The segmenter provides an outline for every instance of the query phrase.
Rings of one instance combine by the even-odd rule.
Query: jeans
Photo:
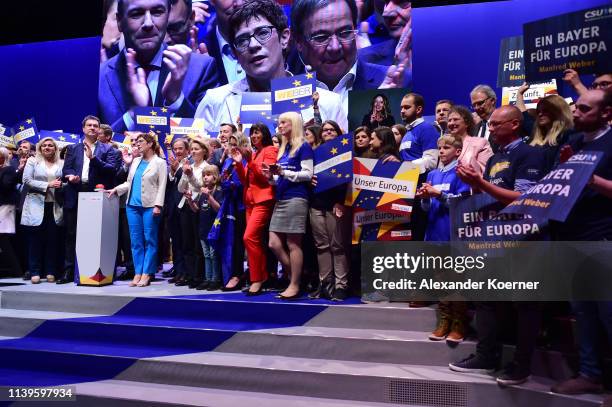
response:
[[[600,361],[603,356],[604,351],[599,340],[600,326],[602,325],[607,335],[608,344],[612,344],[612,302],[591,302],[581,301],[572,303],[578,324],[580,365],[580,374],[592,379],[601,379],[602,375],[601,365]]]
[[[162,216],[153,216],[153,208],[146,208],[138,206],[127,205],[126,211],[130,232],[130,236],[135,275],[148,274],[154,276],[157,270],[157,259],[159,223]]]
[[[43,219],[40,225],[28,227],[30,233],[28,241],[29,245],[30,270],[32,276],[40,276],[43,272],[47,275],[57,275],[57,244],[59,237],[58,228],[55,222],[53,202],[45,203]]]
[[[219,259],[214,247],[204,240],[200,240],[204,256],[205,281],[214,282],[221,282],[221,267]]]

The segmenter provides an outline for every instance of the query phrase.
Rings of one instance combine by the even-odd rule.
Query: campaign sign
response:
[[[41,139],[48,137],[53,139],[56,143],[59,149],[61,149],[68,145],[78,143],[79,141],[79,135],[69,133],[65,133],[57,131],[40,130],[39,134]]]
[[[514,214],[502,214],[504,205],[486,193],[480,193],[467,197],[459,197],[450,200],[451,241],[511,241],[546,240],[546,236],[548,227],[546,222],[528,215]]]
[[[562,222],[566,219],[603,156],[603,152],[587,151],[582,150],[570,158],[567,162],[560,165],[546,175],[535,185],[506,207],[501,213],[505,214],[524,214],[539,218],[550,219]]]
[[[574,69],[583,74],[612,71],[612,6],[609,4],[601,6],[528,23],[523,25],[525,70],[527,82],[537,82],[560,76],[565,69]]]
[[[131,138],[128,136],[124,135],[120,133],[113,133],[111,140],[112,143],[116,143],[119,149],[121,150],[126,149],[130,150],[131,148]]]
[[[523,40],[523,36],[511,37],[501,39],[498,72],[497,87],[505,87],[520,86],[525,80],[524,62],[523,57],[524,53]]]
[[[317,185],[313,192],[318,193],[327,190],[339,185],[351,182],[352,178],[353,165],[352,160],[352,150],[353,142],[352,135],[346,134],[324,143],[314,150],[314,173],[317,177]]]
[[[376,209],[393,213],[408,214],[412,213],[412,203],[416,190],[420,168],[409,162],[390,162],[384,163],[380,160],[361,158],[353,158],[353,178],[351,196],[348,203],[355,207],[370,210]]]
[[[170,132],[173,137],[171,139],[182,137],[188,137],[190,138],[199,135],[204,136],[208,136],[208,134],[204,128],[204,120],[202,119],[170,117]]]
[[[167,108],[163,107],[135,107],[134,112],[136,120],[135,127],[136,131],[149,132],[153,131],[159,136],[166,133],[170,133],[170,114]]]
[[[36,143],[39,138],[39,133],[34,118],[29,118],[15,125],[12,130],[14,142],[18,145],[21,141],[25,140],[29,140],[31,142]]]
[[[2,124],[0,122],[0,146],[5,147],[16,147],[13,137],[11,134],[11,129],[6,127]]]
[[[273,79],[271,83],[272,95],[272,114],[281,114],[290,111],[300,112],[305,109],[312,107],[312,95],[316,90],[316,77],[314,73],[307,73],[305,74]]]
[[[358,244],[363,241],[394,241],[411,240],[410,218],[410,214],[402,214],[386,212],[378,210],[367,210],[354,208],[353,213],[353,223],[352,244]]]
[[[276,121],[272,113],[271,94],[268,92],[246,92],[242,94],[242,98],[240,112],[240,122],[247,128],[256,123],[260,122],[265,124],[270,130],[273,135],[275,133]]]
[[[558,94],[556,80],[554,79],[548,82],[531,84],[528,90],[523,95],[523,99],[527,108],[529,109],[537,107],[537,103],[543,98],[550,95]],[[502,87],[502,96],[501,105],[514,105],[516,104],[519,86],[515,86],[511,87]]]

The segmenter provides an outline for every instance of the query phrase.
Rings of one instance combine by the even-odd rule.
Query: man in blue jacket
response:
[[[66,239],[65,263],[63,276],[57,280],[57,284],[65,284],[74,280],[76,233],[77,222],[78,192],[92,192],[97,184],[102,184],[106,188],[114,187],[116,173],[119,165],[118,156],[111,145],[101,143],[97,141],[101,121],[97,117],[89,115],[85,117],[82,123],[84,138],[82,143],[70,145],[67,150],[64,162],[63,173],[63,178],[67,183],[64,192],[64,216]]]

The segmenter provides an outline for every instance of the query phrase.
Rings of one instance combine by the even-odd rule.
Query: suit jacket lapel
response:
[[[106,78],[110,91],[113,95],[116,101],[120,111],[124,112],[128,110],[128,104],[131,99],[127,89],[127,75],[126,60],[124,52],[121,52],[115,60],[109,64],[109,70],[106,74]]]
[[[169,74],[169,71],[167,67],[164,63],[162,57],[161,68],[158,83],[156,95],[155,100],[152,106],[163,106],[164,101],[162,93],[163,86]],[[162,50],[165,50],[167,48],[165,44],[162,46]]]

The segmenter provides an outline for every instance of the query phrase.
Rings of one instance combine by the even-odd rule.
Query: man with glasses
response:
[[[232,14],[229,26],[229,38],[233,51],[246,74],[245,78],[209,91],[198,107],[195,117],[204,119],[206,130],[217,131],[222,123],[234,123],[239,116],[243,92],[271,92],[271,80],[292,75],[285,70],[285,55],[289,45],[290,33],[287,23],[287,18],[279,4],[272,0],[252,0],[246,2]],[[318,106],[322,120],[335,120],[345,130],[348,124],[345,110],[341,107],[338,95],[317,87],[319,98]]]
[[[189,45],[190,35],[190,29],[193,27],[195,19],[195,12],[193,9],[191,0],[170,0],[171,4],[166,33],[165,41],[167,45],[184,44]]]
[[[584,95],[589,89],[583,84],[577,71],[572,69],[568,69],[564,71],[563,80],[573,88],[576,93],[580,96]],[[593,82],[590,87],[591,90],[607,90],[612,89],[612,73],[601,73],[595,75],[595,78]]]
[[[173,114],[180,117],[193,117],[197,105],[208,89],[218,85],[216,66],[209,56],[193,54],[190,48],[184,44],[165,46],[164,41],[166,34],[171,4],[171,0],[119,0],[117,7],[117,20],[124,37],[126,46],[120,53],[103,64],[100,69],[98,103],[103,122],[110,123],[115,133],[134,129],[134,119],[133,108],[137,106],[164,106]]]
[[[472,136],[477,137],[483,137],[489,140],[490,132],[488,124],[489,119],[495,109],[497,97],[493,89],[489,85],[479,84],[470,92],[471,107],[481,121],[475,128]]]
[[[488,161],[483,175],[468,163],[460,163],[457,167],[457,176],[476,191],[485,192],[500,202],[507,205],[529,189],[544,175],[544,158],[541,149],[525,144],[521,138],[522,114],[516,106],[501,106],[490,115],[489,125],[492,138],[500,149]],[[497,340],[499,325],[496,309],[500,303],[492,302],[476,302],[476,316],[478,341],[475,354],[455,363],[448,364],[451,370],[459,372],[491,372],[496,369],[501,356],[501,348]],[[517,344],[513,361],[506,366],[496,379],[500,385],[515,385],[525,382],[530,375],[531,357],[536,345],[536,340],[540,325],[540,311],[537,303],[521,302],[515,303],[518,321]]]
[[[345,109],[348,110],[348,90],[358,90],[375,89],[381,87],[401,87],[403,77],[404,67],[387,67],[362,61],[357,55],[356,28],[358,15],[357,8],[354,0],[295,0],[291,9],[292,34],[296,43],[296,47],[304,64],[310,66],[311,70],[315,71],[321,88],[330,90],[340,95]]]

